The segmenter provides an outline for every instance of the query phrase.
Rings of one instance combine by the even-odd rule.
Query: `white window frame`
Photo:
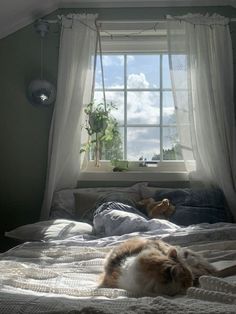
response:
[[[184,160],[163,160],[163,153],[161,148],[163,143],[160,143],[160,160],[158,162],[156,167],[140,167],[140,162],[136,161],[129,161],[129,171],[120,173],[112,172],[113,167],[109,161],[101,160],[101,165],[99,168],[95,167],[93,160],[90,160],[86,169],[82,172],[81,177],[82,180],[97,180],[111,180],[115,178],[115,180],[126,180],[133,181],[131,180],[164,181],[188,181],[188,174]],[[140,54],[138,55],[149,54],[156,54],[162,56],[168,53],[166,40],[161,35],[159,43],[156,36],[154,40],[147,40],[143,37],[143,45],[140,45],[140,38],[137,40],[130,40],[125,37],[119,40],[115,40],[108,37],[103,38],[102,43],[102,53],[106,55],[110,54],[117,55]],[[146,91],[160,91],[160,142],[163,138],[162,133],[162,95],[163,91],[170,91],[173,89],[162,89],[162,80],[160,80],[160,87],[157,89],[143,89]],[[127,100],[127,88],[125,91],[125,86],[127,86],[127,81],[125,76],[124,81],[125,84],[124,89],[112,89],[106,88],[105,91],[121,91],[126,93],[125,97]],[[188,169],[195,170],[195,161],[188,161]],[[160,65],[160,75],[162,75],[162,69]],[[129,89],[129,91],[136,91],[135,89]],[[96,91],[102,91],[102,89],[96,89]],[[126,73],[126,69],[124,69],[124,76]],[[137,91],[144,91],[142,90],[137,88]],[[150,127],[154,125],[147,125]],[[126,100],[124,105],[126,106]],[[159,125],[155,125],[156,128]],[[168,125],[170,128],[172,125]],[[138,126],[143,126],[139,124]]]

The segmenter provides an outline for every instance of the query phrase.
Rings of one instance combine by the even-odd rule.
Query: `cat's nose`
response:
[[[169,205],[169,200],[167,199],[163,199],[162,203],[163,201],[163,204]]]

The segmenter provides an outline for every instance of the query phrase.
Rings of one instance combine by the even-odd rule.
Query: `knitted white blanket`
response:
[[[210,301],[213,302],[217,300],[217,302],[228,304],[235,304],[235,310],[236,308],[236,284],[234,283],[227,282],[227,281],[219,278],[207,276],[202,276],[200,279],[200,288],[196,288],[192,287],[188,289],[187,294],[190,297],[202,300]]]
[[[137,298],[124,290],[116,289],[104,289],[98,288],[99,278],[103,265],[105,255],[114,243],[122,239],[112,237],[108,239],[74,241],[62,241],[42,243],[37,242],[25,244],[0,255],[0,314],[8,314],[60,313],[102,314],[141,313],[149,314],[190,313],[214,314],[223,313],[236,313],[236,281],[227,282],[222,279],[207,277],[202,277],[200,281],[200,288],[189,288],[187,296],[172,298],[163,297],[149,298]],[[214,242],[196,244],[195,240],[188,243],[191,248],[201,252],[211,261],[215,261],[223,259],[236,259],[236,240],[215,241],[214,235]],[[186,243],[188,235],[183,238]]]

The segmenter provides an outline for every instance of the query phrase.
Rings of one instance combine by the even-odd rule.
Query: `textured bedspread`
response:
[[[114,313],[194,313],[236,313],[236,276],[226,280],[202,276],[200,289],[190,288],[186,296],[173,298],[160,297],[152,298],[139,298],[119,289],[102,289],[98,288],[100,274],[102,270],[105,255],[111,247],[126,239],[135,235],[140,235],[150,238],[154,237],[161,238],[171,243],[186,246],[200,252],[212,262],[220,260],[236,260],[236,225],[223,223],[214,225],[202,225],[174,230],[158,230],[142,233],[137,233],[100,238],[89,236],[80,236],[61,241],[45,242],[32,242],[26,243],[0,255],[0,313],[24,313],[28,314],[39,313]]]

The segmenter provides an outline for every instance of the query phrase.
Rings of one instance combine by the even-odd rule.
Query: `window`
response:
[[[130,161],[142,161],[150,165],[157,162],[174,161],[179,161],[183,159],[180,147],[176,123],[176,116],[171,86],[168,56],[166,53],[127,53],[108,53],[102,55],[106,98],[107,102],[111,102],[117,107],[113,111],[113,115],[118,121],[122,144],[119,148],[122,159]],[[100,56],[98,56],[97,62],[95,82],[95,92],[94,97],[95,103],[99,103],[103,101],[102,80],[101,71]],[[108,152],[103,152],[103,159],[108,159]],[[180,58],[184,63],[185,61],[183,54]]]

